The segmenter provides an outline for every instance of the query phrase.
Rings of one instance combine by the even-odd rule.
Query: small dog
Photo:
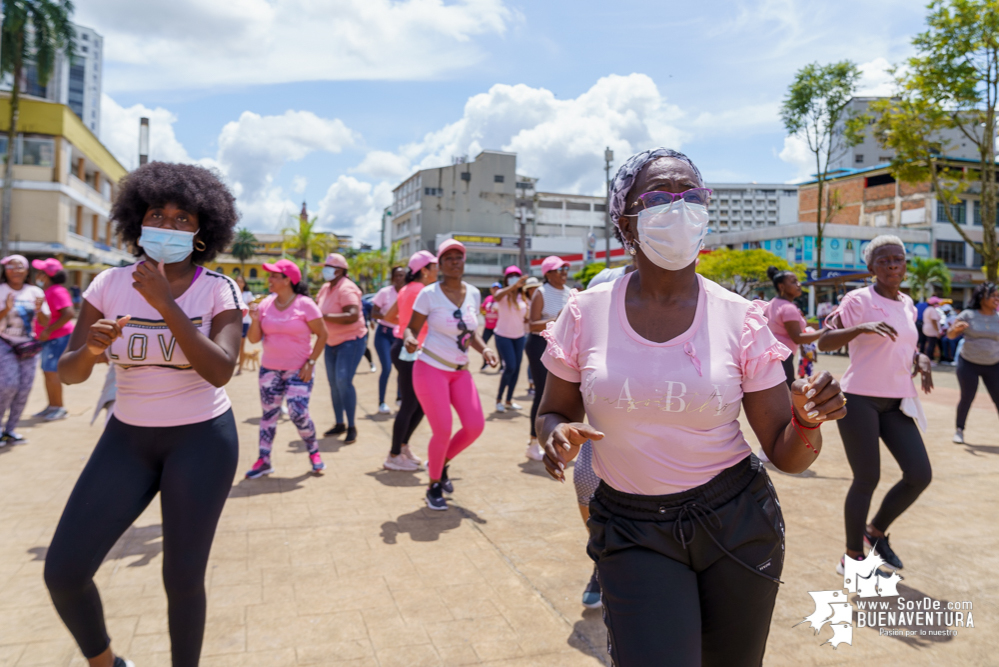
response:
[[[242,352],[240,356],[239,365],[240,370],[244,370],[244,366],[248,370],[255,370],[259,368],[260,360],[260,349],[255,349],[253,350],[247,350]]]

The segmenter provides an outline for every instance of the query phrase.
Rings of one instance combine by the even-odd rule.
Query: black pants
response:
[[[393,433],[391,449],[391,455],[396,456],[400,454],[402,445],[408,443],[413,433],[423,418],[424,412],[415,393],[412,377],[414,362],[399,359],[403,346],[402,339],[397,339],[393,344],[391,351],[392,362],[397,371],[398,390],[401,396],[401,404],[393,425]]]
[[[238,438],[232,411],[202,423],[170,427],[140,427],[127,425],[112,417],[71,493],[47,553],[44,577],[56,609],[87,659],[105,652],[109,643],[100,596],[92,578],[113,545],[160,492],[163,541],[163,577],[168,603],[168,615],[173,667],[193,667],[198,665],[204,633],[206,606],[204,575],[217,524],[231,487],[238,459]]]
[[[588,554],[597,564],[611,656],[616,667],[701,666],[736,667],[762,664],[784,555],[784,524],[776,493],[758,459],[751,455],[707,483],[684,492],[662,496],[644,496],[622,493],[601,482],[590,505]]]
[[[978,389],[979,377],[981,377],[992,400],[999,411],[999,363],[990,365],[975,364],[959,356],[956,373],[959,384],[961,395],[957,410],[956,427],[964,430],[969,411]]]
[[[921,351],[925,345],[926,337],[923,331],[923,319],[917,319],[916,321],[917,335],[918,333],[917,342],[917,349]]]
[[[884,531],[911,505],[931,482],[932,474],[929,458],[916,423],[900,409],[901,399],[871,397],[847,393],[848,413],[837,424],[854,479],[846,497],[844,512],[847,550],[862,552],[864,532],[872,498],[881,476],[879,436],[901,468],[903,477],[885,496],[878,512],[871,521],[875,528]]]
[[[494,329],[488,328],[484,328],[482,336],[482,339],[485,344],[488,344],[488,341],[493,337],[494,333]],[[482,369],[484,369],[488,366],[487,362],[483,359]]]
[[[926,336],[924,345],[922,351],[932,362],[936,348],[940,345],[940,337],[934,337]],[[942,350],[942,345],[941,348],[941,360],[943,359]]]
[[[528,336],[528,340],[525,346],[525,351],[533,379],[535,389],[530,416],[530,434],[532,438],[537,437],[535,421],[537,416],[541,400],[545,389],[548,371],[542,361],[542,356],[548,343],[539,335],[533,333]]]
[[[786,359],[782,361],[782,366],[784,370],[788,387],[790,389],[796,379],[795,374],[794,355],[792,350],[792,354]]]

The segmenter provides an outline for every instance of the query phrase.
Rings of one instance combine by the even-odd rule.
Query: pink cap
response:
[[[407,266],[412,273],[416,273],[428,265],[437,262],[437,257],[432,253],[426,250],[420,250],[412,255]]]
[[[16,254],[11,255],[7,256],[0,260],[0,264],[5,265],[12,261],[17,261],[21,263],[25,267],[23,268],[28,268],[29,264],[27,258],[22,255]]]
[[[283,274],[291,280],[292,284],[298,284],[301,280],[301,271],[295,263],[287,259],[280,259],[275,262],[270,264],[266,263],[262,265],[265,270],[270,272]]]
[[[47,276],[52,277],[58,272],[63,270],[63,266],[59,260],[55,258],[50,258],[42,260],[36,259],[31,262],[32,267],[45,273]]]
[[[336,268],[349,269],[349,267],[346,258],[342,255],[338,253],[330,253],[325,260],[325,266],[327,266]]]
[[[511,265],[505,269],[504,274],[506,276],[513,274],[522,275],[522,271],[519,267],[515,265]]]
[[[927,301],[930,305],[936,305],[940,303],[941,303],[941,299],[939,297],[935,296],[931,296]]]
[[[439,246],[437,254],[438,262],[444,253],[452,249],[459,249],[464,257],[466,254],[466,250],[464,245],[460,242],[453,239],[448,239]]]
[[[541,271],[543,275],[553,270],[557,270],[565,266],[569,266],[570,263],[557,256],[553,255],[544,259],[541,266]]]

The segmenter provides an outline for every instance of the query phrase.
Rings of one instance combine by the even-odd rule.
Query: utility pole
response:
[[[139,166],[147,164],[149,153],[149,118],[143,116],[140,120],[139,149]]]
[[[605,247],[606,251],[605,260],[605,268],[610,268],[611,252],[611,230],[610,232],[611,223],[609,213],[609,199],[610,177],[609,175],[611,164],[614,158],[613,151],[608,146],[604,153],[605,161]]]
[[[387,249],[386,240],[386,218],[392,216],[392,211],[387,208],[384,209],[381,221],[381,250],[384,251]]]
[[[519,230],[520,234],[519,239],[519,265],[524,276],[528,275],[528,269],[526,255],[526,211],[525,207],[520,207],[519,212]]]

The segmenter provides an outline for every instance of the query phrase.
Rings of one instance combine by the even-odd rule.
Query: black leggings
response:
[[[87,659],[98,656],[110,646],[100,596],[92,578],[115,543],[160,492],[163,542],[163,577],[168,603],[168,615],[173,667],[196,667],[201,652],[206,614],[205,571],[216,528],[232,484],[238,457],[238,438],[232,410],[210,421],[171,427],[142,427],[127,425],[112,417],[71,493],[46,555],[44,577],[55,607]]]
[[[622,493],[601,482],[590,505],[588,554],[596,561],[611,654],[615,667],[643,667],[666,665],[677,667],[759,667],[763,658],[783,564],[784,524],[776,494],[759,460],[752,454],[699,487],[666,496],[645,496]],[[730,553],[722,552],[715,540]]]
[[[547,343],[543,337],[533,333],[528,336],[525,350],[535,387],[535,391],[530,414],[530,434],[532,438],[537,437],[535,421],[546,384],[548,371],[542,361],[542,356],[546,348]]]
[[[879,435],[902,470],[902,479],[887,492],[876,515],[870,522],[874,527],[883,532],[911,505],[931,482],[932,474],[929,458],[916,423],[900,409],[901,399],[872,397],[846,393],[849,403],[847,415],[837,422],[843,444],[854,478],[845,500],[846,549],[862,553],[863,541],[871,500],[880,478],[880,458]]]
[[[791,388],[795,380],[795,375],[794,354],[793,353],[786,359],[782,361],[782,366],[784,370],[788,387]]]
[[[975,364],[959,356],[956,373],[959,384],[961,395],[957,410],[956,427],[963,430],[965,427],[968,414],[978,389],[979,377],[981,377],[992,400],[999,411],[999,363],[988,365]]]
[[[400,455],[402,444],[408,444],[413,433],[424,417],[424,412],[415,392],[412,379],[414,362],[399,359],[403,346],[402,339],[396,339],[391,348],[391,356],[392,362],[397,371],[398,390],[401,396],[401,404],[394,421],[391,451],[391,455],[395,456]]]

